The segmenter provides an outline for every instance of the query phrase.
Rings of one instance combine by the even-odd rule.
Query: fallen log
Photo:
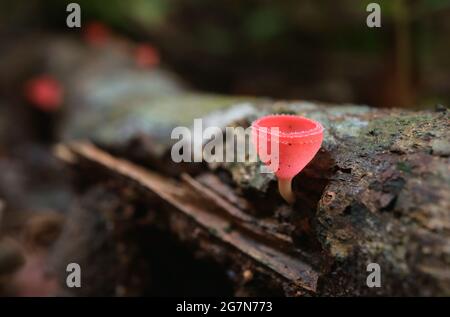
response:
[[[101,187],[99,197],[116,187],[117,209],[129,210],[134,204],[142,217],[127,221],[128,234],[143,222],[152,227],[162,227],[166,235],[175,235],[190,252],[207,254],[229,271],[236,294],[338,295],[450,295],[450,158],[449,112],[444,108],[417,112],[392,109],[378,110],[364,106],[346,105],[329,105],[301,101],[279,102],[259,98],[231,97],[189,93],[171,74],[159,69],[148,72],[131,67],[132,63],[124,51],[108,48],[91,52],[75,41],[46,41],[39,55],[51,57],[48,72],[57,75],[69,89],[65,109],[67,116],[61,124],[59,138],[64,141],[56,153],[74,168],[83,189]],[[170,157],[170,133],[175,126],[191,126],[195,118],[203,118],[205,126],[249,126],[254,119],[269,113],[289,113],[303,115],[321,122],[325,129],[324,142],[318,156],[293,180],[293,189],[298,202],[292,206],[286,205],[278,194],[273,176],[258,173],[259,163],[175,164]],[[369,263],[377,263],[381,271],[381,287],[370,288],[367,284]],[[122,215],[111,213],[103,218],[113,222],[115,230],[124,221]],[[120,244],[105,230],[104,239],[107,251]],[[145,250],[147,242],[138,235],[127,245]],[[70,141],[86,139],[97,146],[72,146]],[[145,199],[136,201],[128,191],[145,192]],[[227,230],[208,230],[221,223],[229,223]],[[123,171],[111,167],[111,161],[122,166],[128,166]],[[88,206],[95,205],[97,195],[94,191]],[[285,260],[268,257],[273,252]],[[173,186],[180,190],[181,196],[173,193]],[[92,260],[89,265],[109,263]],[[105,294],[115,292],[112,286]],[[291,263],[285,269],[281,263]],[[118,275],[113,272],[107,278]]]
[[[83,115],[90,118],[90,126],[82,125],[84,136],[96,144],[68,142],[58,147],[59,156],[75,166],[81,176],[92,176],[92,171],[107,171],[105,178],[125,181],[122,186],[150,194],[148,204],[163,203],[165,218],[162,222],[169,233],[205,252],[224,266],[240,272],[239,276],[258,274],[265,283],[287,295],[450,295],[450,155],[449,115],[447,110],[412,112],[393,109],[379,110],[357,106],[335,106],[303,102],[277,103],[257,99],[220,101],[220,97],[198,97],[199,104],[221,104],[218,110],[202,115],[205,122],[220,126],[248,126],[256,117],[269,113],[296,113],[319,121],[325,126],[325,137],[321,151],[302,173],[294,179],[293,186],[297,201],[293,206],[286,205],[278,194],[273,176],[258,173],[259,163],[216,163],[177,167],[170,160],[170,129],[180,122],[165,116],[158,123],[163,133],[154,138],[147,123],[142,127],[136,118],[147,110],[156,115],[162,107],[166,114],[183,108],[184,103],[195,104],[196,95],[169,99],[153,100],[151,104],[123,110],[120,120],[112,123],[93,120],[96,114],[85,111]],[[381,287],[368,287],[369,263],[377,263],[381,271]],[[80,126],[68,120],[64,131],[67,139],[80,136]],[[251,286],[241,278],[234,288],[245,294]],[[128,139],[117,135],[126,128]]]

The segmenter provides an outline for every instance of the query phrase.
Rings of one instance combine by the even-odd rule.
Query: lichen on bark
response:
[[[237,194],[248,201],[252,213],[277,224],[280,232],[291,235],[297,248],[315,254],[320,254],[322,275],[319,293],[324,294],[381,294],[450,295],[450,226],[449,115],[447,111],[415,112],[392,109],[378,110],[366,106],[344,105],[340,106],[306,102],[273,102],[256,99],[228,99],[222,103],[220,98],[199,98],[199,102],[213,103],[203,112],[196,112],[193,116],[203,116],[206,122],[220,126],[239,126],[248,127],[255,118],[270,113],[288,113],[306,116],[322,123],[325,128],[323,145],[315,159],[294,179],[293,186],[298,202],[291,207],[286,206],[277,194],[274,175],[259,173],[260,162],[225,163],[206,164],[206,169],[214,173],[229,175],[228,181]],[[168,128],[178,121],[163,116],[159,123],[166,127],[159,136],[150,129],[143,131],[144,138],[154,138],[166,153],[170,148]],[[367,264],[372,262],[380,264],[383,274],[383,288],[371,289],[366,286]],[[155,113],[155,107],[167,107],[164,103],[156,100],[140,109],[139,113]],[[122,119],[120,125],[129,126],[134,132],[127,136],[131,140],[136,131],[141,131],[138,124]],[[188,96],[186,100],[181,96],[171,104],[196,104],[196,97]],[[102,140],[102,134],[93,134],[97,143],[111,144],[109,137]],[[132,159],[136,148],[123,154]],[[109,122],[96,128],[108,130]],[[68,127],[73,131],[79,128],[75,124]],[[151,115],[152,120],[158,121],[158,115]],[[121,131],[117,125],[110,131]]]

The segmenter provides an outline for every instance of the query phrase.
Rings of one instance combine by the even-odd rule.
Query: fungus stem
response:
[[[289,204],[293,204],[295,200],[295,199],[294,195],[292,191],[292,187],[291,182],[292,184],[292,178],[287,178],[289,179],[279,179],[278,182],[278,186],[280,194]]]

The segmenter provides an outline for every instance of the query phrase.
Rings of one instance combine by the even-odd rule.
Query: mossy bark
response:
[[[209,187],[212,191],[252,218],[256,226],[265,232],[289,237],[290,246],[307,258],[319,277],[313,293],[323,295],[404,295],[450,295],[450,173],[449,169],[450,139],[449,113],[444,108],[434,112],[415,112],[396,110],[378,110],[363,106],[347,105],[336,106],[304,102],[274,102],[255,99],[221,102],[222,97],[207,99],[213,105],[218,104],[220,109],[209,113],[210,105],[203,116],[204,120],[220,126],[248,126],[256,117],[270,113],[294,113],[320,121],[326,129],[322,148],[316,157],[292,182],[296,203],[289,207],[278,194],[274,176],[258,173],[258,162],[201,164],[194,169],[189,165],[169,174],[164,167],[173,166],[167,155],[170,150],[170,134],[155,141],[151,133],[137,133],[140,124],[132,124],[124,118],[135,116],[131,110],[122,114],[122,124],[130,124],[129,130],[136,131],[129,139],[114,145],[111,134],[103,141],[102,133],[92,135],[91,139],[111,152],[123,156],[163,175],[175,174],[176,180],[179,170],[192,174],[200,183],[209,186],[204,179],[205,175],[216,175],[221,182]],[[369,288],[366,283],[368,264],[374,262],[381,266],[382,288]],[[181,113],[186,100],[181,96],[172,102],[173,110],[178,109]],[[96,131],[110,130],[113,134],[118,129],[109,129],[110,122],[95,123]],[[168,118],[159,124],[167,131],[176,124]],[[165,104],[156,100],[147,109],[151,112]],[[66,125],[66,136],[78,129],[77,125]],[[296,292],[284,292],[288,294],[302,294],[300,286]],[[189,94],[188,103],[194,103],[193,96]],[[164,149],[155,154],[154,148]],[[224,193],[223,186],[227,187],[228,195]],[[139,113],[146,112],[144,106]],[[199,100],[206,101],[202,95]]]

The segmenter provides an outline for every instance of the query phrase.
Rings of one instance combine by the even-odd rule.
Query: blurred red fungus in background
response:
[[[43,111],[50,112],[59,109],[62,104],[63,100],[63,89],[59,83],[56,79],[49,75],[41,75],[36,77],[35,77],[28,81],[25,86],[25,96],[28,101],[34,106],[39,109]]]
[[[136,47],[135,54],[135,56],[136,64],[140,67],[144,68],[157,66],[158,65],[160,61],[160,57],[157,49],[151,45],[149,44],[141,44]]]
[[[101,46],[105,44],[109,39],[111,35],[111,33],[108,27],[104,24],[101,22],[95,21],[87,24],[84,28],[83,36],[86,42],[91,45],[94,46]]]

